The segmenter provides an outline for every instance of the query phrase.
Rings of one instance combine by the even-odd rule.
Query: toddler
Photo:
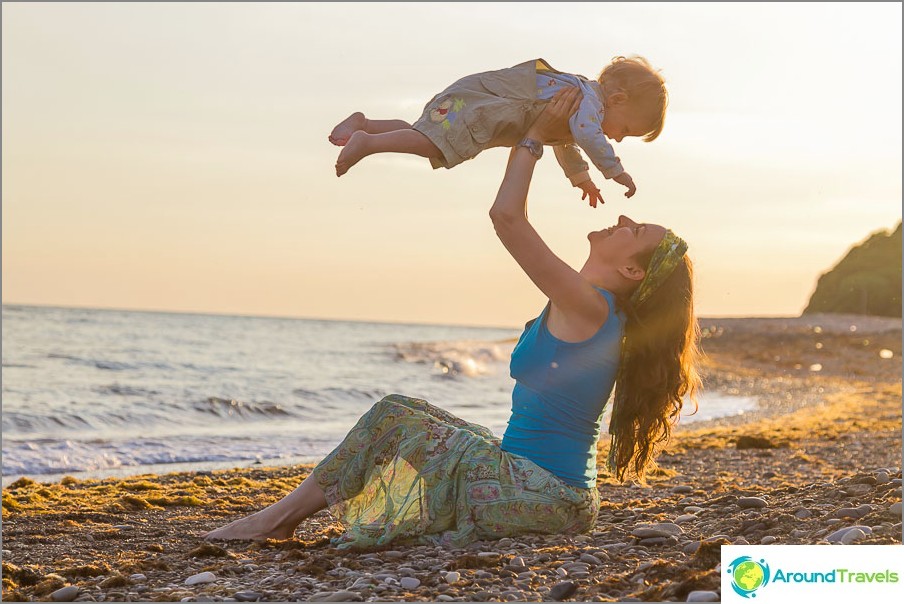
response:
[[[337,125],[329,136],[330,143],[343,147],[336,164],[336,174],[340,177],[365,156],[382,152],[410,153],[428,158],[434,168],[450,168],[476,156],[486,148],[525,145],[539,159],[544,147],[536,141],[524,138],[524,134],[555,93],[564,87],[578,87],[583,95],[579,110],[569,119],[571,139],[553,142],[556,159],[573,185],[580,188],[593,207],[603,200],[589,173],[589,167],[578,149],[583,150],[605,178],[614,180],[627,188],[625,195],[631,198],[636,189],[633,179],[623,168],[609,141],[619,142],[626,136],[642,137],[647,142],[654,140],[662,131],[668,99],[664,81],[643,57],[616,57],[595,80],[554,70],[544,59],[532,60],[509,68],[470,75],[458,80],[432,99],[426,106],[421,117],[413,125],[401,120],[371,120],[358,111]]]

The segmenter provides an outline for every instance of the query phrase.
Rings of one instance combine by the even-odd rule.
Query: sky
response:
[[[578,269],[589,251],[586,233],[614,224],[620,214],[669,227],[688,241],[696,272],[696,309],[699,316],[799,316],[817,282],[855,243],[902,220],[902,64],[901,3],[2,3],[2,303],[514,327],[537,315],[545,301],[497,240],[488,213],[504,172],[507,150],[493,148],[451,170],[433,170],[422,157],[383,154],[366,158],[340,179],[333,169],[339,149],[326,140],[333,126],[355,110],[377,119],[416,121],[428,100],[458,78],[542,57],[557,69],[593,77],[616,55],[644,55],[665,77],[671,100],[664,132],[651,143],[628,139],[613,146],[639,189],[629,201],[620,185],[593,174],[606,202],[595,210],[585,204],[548,153],[537,166],[529,198],[530,220],[556,254]]]

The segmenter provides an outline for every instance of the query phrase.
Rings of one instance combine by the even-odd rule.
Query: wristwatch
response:
[[[533,157],[538,160],[542,158],[543,152],[543,145],[538,141],[534,139],[529,138],[525,138],[519,142],[517,146],[522,147],[526,147],[530,152]]]

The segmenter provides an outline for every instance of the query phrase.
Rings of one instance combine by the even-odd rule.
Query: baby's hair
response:
[[[646,142],[654,141],[662,131],[668,102],[668,95],[663,77],[650,64],[645,58],[638,56],[627,57],[617,56],[599,75],[598,81],[605,86],[608,94],[619,90],[627,94],[629,103],[647,112],[651,117],[649,130],[642,139]]]

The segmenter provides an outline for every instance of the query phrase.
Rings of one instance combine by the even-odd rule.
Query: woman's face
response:
[[[645,252],[652,252],[662,239],[666,232],[665,228],[659,225],[646,223],[637,223],[623,215],[618,218],[617,224],[605,229],[588,233],[588,239],[591,245],[591,255],[607,261],[617,263],[634,257]]]

